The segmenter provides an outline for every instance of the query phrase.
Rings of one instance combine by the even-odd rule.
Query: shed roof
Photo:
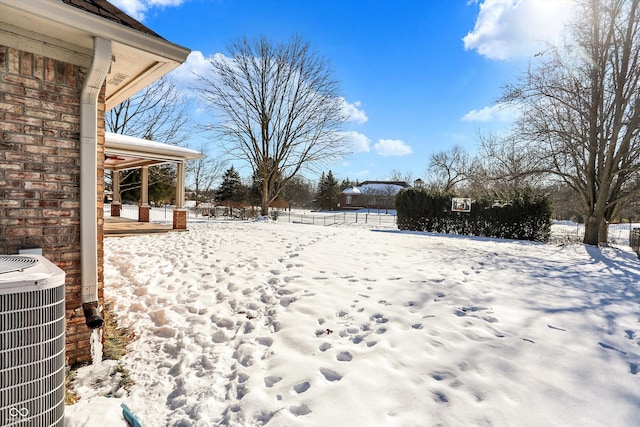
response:
[[[341,192],[344,194],[367,194],[371,195],[376,194],[396,194],[404,188],[409,188],[412,186],[405,182],[395,181],[366,181],[359,185],[347,188]]]

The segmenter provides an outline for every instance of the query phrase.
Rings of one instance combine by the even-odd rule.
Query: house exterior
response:
[[[168,73],[186,60],[189,50],[166,40],[104,0],[0,0],[0,254],[15,254],[25,248],[40,248],[44,256],[66,272],[66,352],[68,365],[90,360],[90,327],[100,327],[103,301],[103,231],[105,112]]]
[[[359,185],[342,190],[340,197],[340,208],[345,210],[366,208],[369,209],[395,209],[395,197],[399,191],[405,188],[409,188],[412,186],[405,182],[395,181],[366,181]]]

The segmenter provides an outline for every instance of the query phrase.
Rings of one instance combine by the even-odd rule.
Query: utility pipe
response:
[[[98,235],[97,224],[97,160],[98,98],[110,67],[112,54],[111,41],[95,36],[94,41],[93,59],[87,72],[82,91],[80,109],[80,216],[81,262],[81,290],[82,306],[88,328],[93,329],[101,327],[103,322],[99,309],[98,294],[98,254],[97,239]]]

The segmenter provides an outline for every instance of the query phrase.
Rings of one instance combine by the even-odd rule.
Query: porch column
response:
[[[173,229],[186,229],[187,212],[184,208],[185,188],[185,171],[184,162],[179,162],[177,165],[176,188],[176,206],[173,212]]]
[[[113,169],[112,174],[112,192],[111,215],[113,217],[120,217],[121,211],[120,185],[120,175],[119,171]]]
[[[149,212],[150,208],[148,202],[148,166],[141,166],[141,203],[139,207],[139,222],[149,222]]]

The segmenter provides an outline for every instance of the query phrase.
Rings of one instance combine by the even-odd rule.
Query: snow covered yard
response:
[[[67,408],[66,426],[126,426],[119,404],[125,402],[144,426],[517,426],[637,426],[640,422],[640,262],[628,248],[592,248],[581,245],[553,245],[349,227],[325,227],[267,222],[224,222],[190,223],[190,232],[106,239],[105,244],[105,292],[121,317],[137,334],[123,363],[136,382],[129,396],[111,389],[116,398],[99,396],[95,389],[106,381],[112,364],[81,369],[75,385],[83,400]]]

